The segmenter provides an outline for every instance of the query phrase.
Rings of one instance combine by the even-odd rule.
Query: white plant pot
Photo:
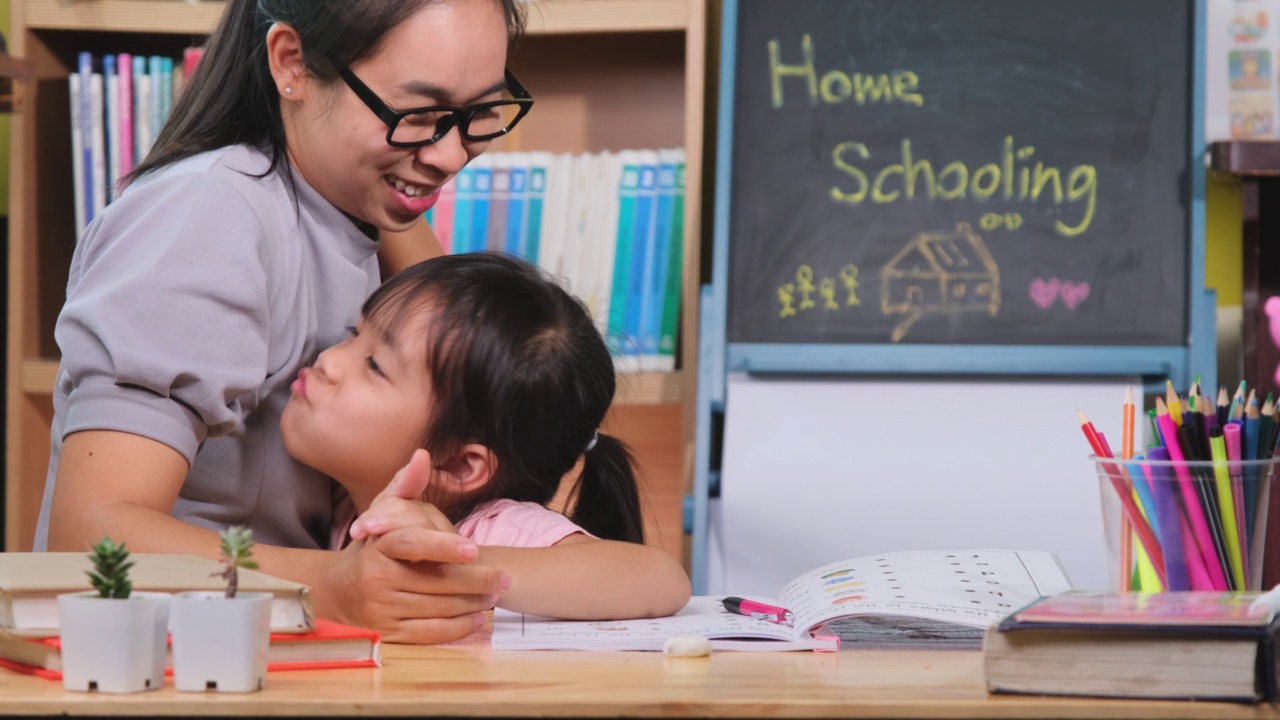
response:
[[[105,599],[92,592],[58,595],[64,689],[78,691],[96,690],[109,693],[131,693],[162,688],[164,681],[170,594],[134,591],[128,599]]]
[[[225,598],[223,592],[184,592],[174,596],[172,603],[171,628],[175,688],[180,691],[251,692],[265,687],[272,597],[270,593],[238,593],[235,598]]]

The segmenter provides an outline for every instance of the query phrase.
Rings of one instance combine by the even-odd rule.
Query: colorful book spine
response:
[[[492,173],[491,190],[489,206],[488,226],[485,238],[485,250],[501,251],[505,249],[510,194],[511,155],[504,153],[496,153],[491,156]]]
[[[85,226],[91,223],[95,215],[95,209],[92,175],[93,170],[92,111],[91,104],[93,59],[91,53],[81,52],[78,57],[78,71],[80,92],[78,121],[81,140],[81,156],[83,164],[82,174],[83,182],[83,196],[79,199],[83,206]]]
[[[440,188],[439,196],[435,205],[430,211],[431,215],[429,221],[438,241],[446,254],[451,252],[456,192],[456,180],[451,180]]]
[[[470,250],[474,252],[482,252],[487,248],[489,213],[491,199],[493,170],[491,157],[482,155],[471,163],[475,171],[475,179],[472,200],[472,213],[471,236],[469,244]]]
[[[663,304],[666,298],[666,283],[672,239],[671,235],[676,173],[679,151],[663,150],[658,153],[658,165],[652,250],[649,254],[646,272],[646,284],[641,314],[640,348],[641,356],[641,369],[654,371],[667,369],[659,352],[659,337],[661,329]]]
[[[461,170],[455,177],[454,182],[455,186],[454,221],[451,235],[450,252],[457,254],[469,252],[470,247],[472,215],[472,202],[474,194],[474,186],[475,174],[474,168],[469,165]]]
[[[670,226],[670,249],[667,268],[658,351],[662,361],[658,370],[675,370],[675,360],[676,338],[679,325],[683,277],[685,178],[685,164],[682,151],[680,157],[676,164],[675,179]]]
[[[149,117],[149,136],[151,140],[148,149],[153,146],[163,124],[163,115],[162,111],[164,92],[162,73],[162,59],[158,56],[153,55],[148,57],[148,73],[150,78]]]
[[[198,64],[204,53],[204,48],[198,47],[189,47],[184,50],[183,57],[183,65],[185,78],[189,81],[191,80]]]
[[[547,176],[550,159],[548,153],[531,153],[530,163],[524,239],[522,244],[521,255],[534,264],[540,263],[541,232],[543,227],[544,206],[547,184]]]
[[[135,164],[144,161],[151,149],[152,139],[150,119],[151,115],[151,79],[147,69],[147,59],[142,56],[134,56],[133,61],[134,70],[133,74],[134,90],[134,109],[133,116],[135,139]]]
[[[172,58],[162,57],[160,61],[161,92],[160,99],[160,121],[156,128],[157,137],[167,120],[173,105],[174,71],[174,63]]]
[[[632,252],[640,171],[638,155],[631,151],[623,151],[622,156],[623,167],[619,189],[619,211],[615,239],[615,252],[610,293],[610,302],[605,337],[611,352],[617,357],[625,353],[627,302],[630,279]]]
[[[597,195],[593,202],[597,207],[597,215],[590,233],[592,240],[588,243],[591,260],[594,290],[593,295],[592,317],[602,336],[607,336],[609,317],[613,292],[612,284],[616,245],[612,240],[618,226],[621,203],[619,193],[622,182],[623,162],[621,153],[605,152],[602,156],[601,168],[597,182]]]
[[[116,56],[108,54],[103,57],[104,79],[104,104],[106,113],[105,126],[107,155],[105,192],[107,203],[113,202],[115,195],[115,186],[120,177],[120,138],[119,115],[119,80],[116,68]]]
[[[83,151],[83,139],[81,129],[81,97],[84,93],[81,88],[79,73],[74,73],[69,76],[69,93],[71,124],[70,132],[72,147],[73,190],[72,201],[76,226],[76,236],[77,242],[84,233],[86,226],[85,180],[84,175],[85,162]]]
[[[555,154],[548,157],[545,194],[542,215],[542,226],[539,231],[538,265],[555,278],[560,278],[565,234],[568,220],[568,204],[573,163],[573,156],[569,154]]]
[[[653,233],[656,202],[657,154],[652,151],[641,151],[639,171],[639,185],[636,195],[634,231],[632,241],[625,321],[625,331],[628,342],[624,349],[624,355],[638,356],[642,354],[641,342],[641,324],[649,275],[653,268],[649,261],[653,253]]]
[[[508,201],[506,233],[504,248],[506,253],[517,256],[524,256],[526,223],[525,218],[528,195],[528,157],[524,154],[514,157],[510,172],[510,192]]]
[[[123,52],[117,59],[117,69],[119,85],[118,110],[120,149],[119,160],[121,177],[130,173],[134,165],[133,95],[133,66],[132,55]]]
[[[92,173],[91,171],[92,187],[93,217],[97,217],[105,208],[107,201],[106,187],[107,183],[106,138],[104,96],[105,92],[103,74],[95,72],[91,74],[90,96]]]

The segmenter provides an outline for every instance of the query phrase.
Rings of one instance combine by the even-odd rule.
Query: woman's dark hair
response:
[[[124,186],[152,171],[206,151],[237,144],[249,144],[262,148],[272,161],[264,176],[274,171],[284,156],[286,145],[278,93],[267,59],[266,38],[269,27],[276,22],[288,24],[299,33],[307,71],[321,82],[333,82],[337,76],[335,65],[349,66],[375,53],[387,33],[422,8],[439,0],[228,0],[221,19],[192,78],[171,112],[149,154],[121,181]],[[509,46],[524,32],[524,16],[521,0],[492,0],[500,5],[507,22]]]
[[[501,498],[547,504],[554,498],[563,478],[583,456],[583,468],[573,492],[572,521],[597,537],[643,543],[643,530],[634,462],[628,449],[620,440],[597,432],[616,392],[613,359],[584,307],[530,263],[500,255],[483,253],[445,256],[419,263],[390,278],[366,302],[362,311],[369,322],[399,338],[428,328],[425,355],[434,398],[424,444],[437,467],[447,466],[469,442],[485,445],[497,459],[496,475],[484,488],[442,508],[456,524],[485,502]]]

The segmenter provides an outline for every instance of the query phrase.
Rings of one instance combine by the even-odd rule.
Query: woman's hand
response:
[[[478,556],[477,545],[460,535],[437,508],[419,500],[430,477],[430,461],[425,451],[418,451],[352,527],[353,542],[341,552],[333,567],[328,588],[334,595],[329,611],[341,621],[379,630],[387,642],[429,644],[452,641],[468,636],[486,622],[485,610],[493,607],[500,592],[511,584],[508,576],[496,568],[468,564]]]

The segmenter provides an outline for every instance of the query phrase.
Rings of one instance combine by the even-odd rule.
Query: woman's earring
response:
[[[285,90],[284,91],[286,95],[290,95],[294,92],[292,86],[286,86]]]

